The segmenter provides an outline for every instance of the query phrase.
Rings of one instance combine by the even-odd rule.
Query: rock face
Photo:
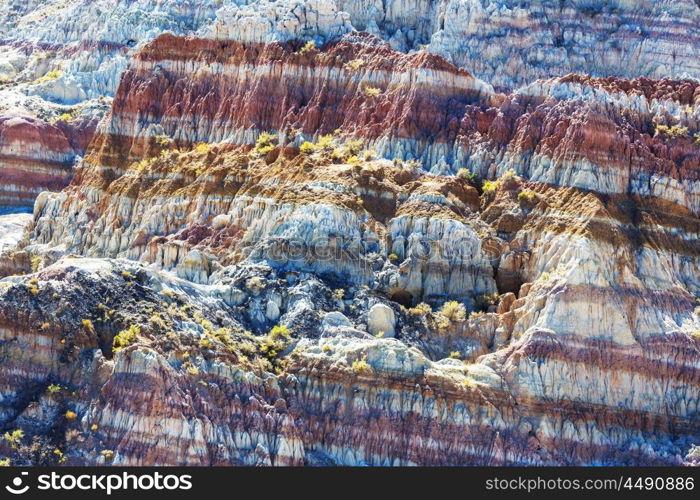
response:
[[[283,0],[222,5],[208,24],[197,17],[199,38],[164,34],[137,50],[88,146],[60,120],[53,124],[22,118],[5,119],[2,138],[9,160],[29,171],[32,157],[68,165],[88,147],[68,188],[38,194],[30,226],[0,257],[0,427],[26,436],[0,441],[0,455],[15,464],[222,465],[538,465],[689,464],[700,437],[700,221],[700,85],[694,79],[649,79],[658,70],[694,75],[697,49],[692,1],[669,6],[670,24],[649,22],[658,5],[618,3],[615,12],[573,2],[553,10],[549,2],[398,2]],[[605,19],[619,19],[620,54],[635,53],[624,76],[588,56],[604,51]],[[546,39],[556,23],[562,52],[532,40]],[[656,26],[638,46],[628,26]],[[469,47],[440,45],[459,29]],[[451,60],[486,76],[499,71],[494,88]],[[667,53],[673,43],[690,47],[671,64]],[[578,73],[552,76],[564,57]],[[154,5],[127,1],[118,10]],[[491,52],[497,49],[512,52],[501,60]],[[427,42],[429,49],[402,53]]]
[[[0,5],[0,114],[53,123],[60,120],[89,142],[96,122],[106,111],[106,103],[115,93],[122,74],[135,54],[162,32],[246,43],[286,42],[294,40],[324,43],[349,33],[365,31],[385,39],[394,49],[404,52],[426,51],[444,56],[446,60],[502,90],[512,91],[539,78],[559,77],[572,71],[598,76],[669,78],[699,77],[700,9],[693,0],[674,0],[633,2],[577,0],[572,2],[489,0],[382,0],[187,0],[102,0],[67,4],[62,0],[27,1],[10,0]],[[11,183],[0,199],[0,205],[30,205],[40,190],[57,190],[69,179],[74,162],[46,158],[40,154],[25,158],[22,165],[0,166],[0,172],[13,180],[19,172],[27,178],[23,186]],[[44,150],[47,144],[26,140],[25,149]],[[448,149],[429,161],[436,164],[442,155],[452,156]],[[83,156],[84,148],[74,149],[73,157]],[[154,53],[168,49],[162,45],[153,48]],[[405,144],[391,155],[406,152]],[[359,68],[362,56],[350,67]],[[47,175],[36,176],[37,168]]]
[[[131,57],[144,44],[166,30],[180,34],[192,33],[213,20],[220,2],[200,0],[190,2],[145,0],[125,1],[102,0],[91,2],[66,2],[62,0],[33,1],[11,0],[0,4],[0,141],[0,207],[18,206],[31,207],[39,192],[46,190],[57,191],[68,185],[74,166],[83,155],[99,120],[107,110],[122,73]]]

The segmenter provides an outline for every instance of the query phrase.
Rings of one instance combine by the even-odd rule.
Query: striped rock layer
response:
[[[96,127],[97,119],[81,120],[77,122],[57,122],[53,124],[33,118],[18,116],[2,116],[0,120],[0,207],[23,207],[31,209],[35,199],[40,192],[46,190],[58,191],[67,186],[72,177],[73,166],[77,158],[85,153],[89,139]]]
[[[699,437],[700,355],[698,208],[698,84],[691,81],[595,79],[575,75],[538,82],[513,94],[499,94],[466,72],[431,54],[401,55],[371,36],[354,34],[302,53],[300,43],[256,44],[162,36],[146,48],[123,77],[110,114],[102,122],[82,167],[67,190],[37,199],[30,243],[21,250],[39,258],[37,273],[0,281],[1,385],[0,421],[5,429],[22,428],[75,463],[162,464],[680,464]],[[115,334],[138,326],[128,346],[115,353],[111,347]],[[18,462],[37,463],[30,449],[0,450]],[[474,188],[460,168],[491,180]],[[449,299],[462,302],[467,314],[441,307]],[[278,323],[290,336],[268,333]],[[435,311],[412,307],[425,300]],[[263,131],[278,133],[255,144]]]
[[[100,0],[67,4],[62,0],[7,0],[0,8],[0,117],[20,116],[52,123],[61,115],[73,113],[114,95],[124,70],[143,46],[164,32],[248,43],[286,42],[292,40],[311,40],[320,44],[346,34],[364,31],[380,37],[400,52],[425,51],[440,55],[499,89],[517,89],[540,78],[549,78],[572,72],[601,76],[667,78],[698,77],[700,9],[695,0],[631,1],[578,0],[569,2],[490,0],[384,0],[186,0]],[[24,185],[17,184],[17,165],[0,165],[0,171],[7,169],[8,186],[0,201],[1,206],[31,204],[40,190],[57,190],[56,176],[68,180],[71,170],[67,162],[58,173],[54,159],[32,154],[25,160],[27,173]],[[429,163],[453,162],[454,150],[441,148]],[[72,127],[82,127],[80,134],[89,139],[93,131],[92,120],[78,120]],[[44,150],[46,143],[26,141],[25,149]],[[50,177],[36,177],[37,170],[55,173]],[[91,116],[99,120],[101,111]]]

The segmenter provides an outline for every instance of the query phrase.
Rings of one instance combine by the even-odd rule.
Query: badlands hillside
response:
[[[0,436],[0,465],[690,465],[700,463],[700,2],[694,0],[8,0],[0,3]]]

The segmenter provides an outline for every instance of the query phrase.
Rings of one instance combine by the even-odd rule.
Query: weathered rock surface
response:
[[[596,2],[551,7],[549,2],[462,1],[430,2],[283,0],[206,8],[185,30],[199,29],[198,39],[164,34],[137,51],[68,188],[38,195],[29,231],[13,237],[0,262],[0,430],[21,429],[27,437],[0,443],[0,455],[17,464],[230,465],[689,464],[691,446],[700,442],[700,219],[700,85],[694,80],[608,77],[696,75],[697,25],[693,2],[617,3],[614,12]],[[24,118],[9,124],[8,157],[27,171],[33,154],[46,162],[78,155],[79,141],[60,120],[53,125]],[[134,28],[127,20],[143,20],[139,44],[167,24],[152,1],[118,3],[122,21],[80,4],[106,24],[86,31],[111,43]],[[606,78],[559,73],[566,66]],[[496,88],[475,77],[499,73]],[[643,41],[631,32],[654,24]],[[618,54],[630,65],[612,69]],[[617,53],[602,38],[619,39]],[[672,57],[673,45],[688,49]]]

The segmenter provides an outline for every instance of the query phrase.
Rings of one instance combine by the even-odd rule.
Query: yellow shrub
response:
[[[30,260],[31,264],[32,272],[36,273],[38,271],[42,261],[41,257],[37,255],[33,256],[32,256]]]
[[[466,309],[464,305],[456,301],[449,301],[444,303],[440,310],[440,314],[452,322],[461,322],[465,321],[466,317]]]
[[[262,132],[259,136],[256,142],[255,149],[258,154],[264,155],[268,153],[274,149],[277,141],[277,135],[267,132]]]
[[[201,142],[195,145],[194,151],[198,153],[207,153],[209,152],[211,148],[210,144],[209,144]]]
[[[500,181],[496,180],[497,181],[492,181],[488,180],[483,183],[482,189],[485,194],[489,194],[495,192],[496,190],[500,185]]]
[[[426,316],[432,313],[432,309],[430,305],[424,302],[422,302],[414,307],[409,309],[409,313],[413,315],[420,316]]]
[[[530,203],[534,201],[538,196],[534,191],[528,190],[524,190],[518,194],[518,201],[521,202],[526,202]]]
[[[39,281],[37,278],[33,278],[28,281],[27,286],[31,294],[35,296],[38,295],[39,291],[38,287]]]
[[[54,69],[49,71],[41,77],[34,80],[33,84],[39,84],[49,82],[58,79],[63,73],[59,69]]]
[[[316,145],[317,148],[324,149],[328,149],[333,147],[334,137],[332,134],[325,134],[327,135],[322,135],[319,139],[318,143]]]
[[[359,70],[363,65],[364,67],[365,61],[362,59],[355,59],[346,63],[346,67],[351,70],[355,71]]]
[[[381,92],[380,88],[369,86],[365,86],[363,89],[363,95],[366,97],[370,98],[377,97]]]
[[[316,45],[314,41],[307,41],[304,45],[300,50],[299,52],[301,55],[305,55],[309,53],[316,48]]]
[[[354,361],[351,366],[353,371],[357,374],[362,373],[366,373],[371,372],[371,367],[366,360],[366,355],[361,358]]]
[[[300,147],[300,150],[302,153],[309,154],[313,153],[315,151],[316,147],[314,144],[308,141],[304,141]]]
[[[21,443],[21,441],[25,435],[21,429],[17,429],[11,432],[7,432],[4,434],[4,438],[8,443],[11,448],[17,448]]]
[[[113,350],[116,352],[126,347],[135,342],[139,335],[141,331],[140,327],[132,324],[129,328],[121,331],[114,337],[113,344]]]

